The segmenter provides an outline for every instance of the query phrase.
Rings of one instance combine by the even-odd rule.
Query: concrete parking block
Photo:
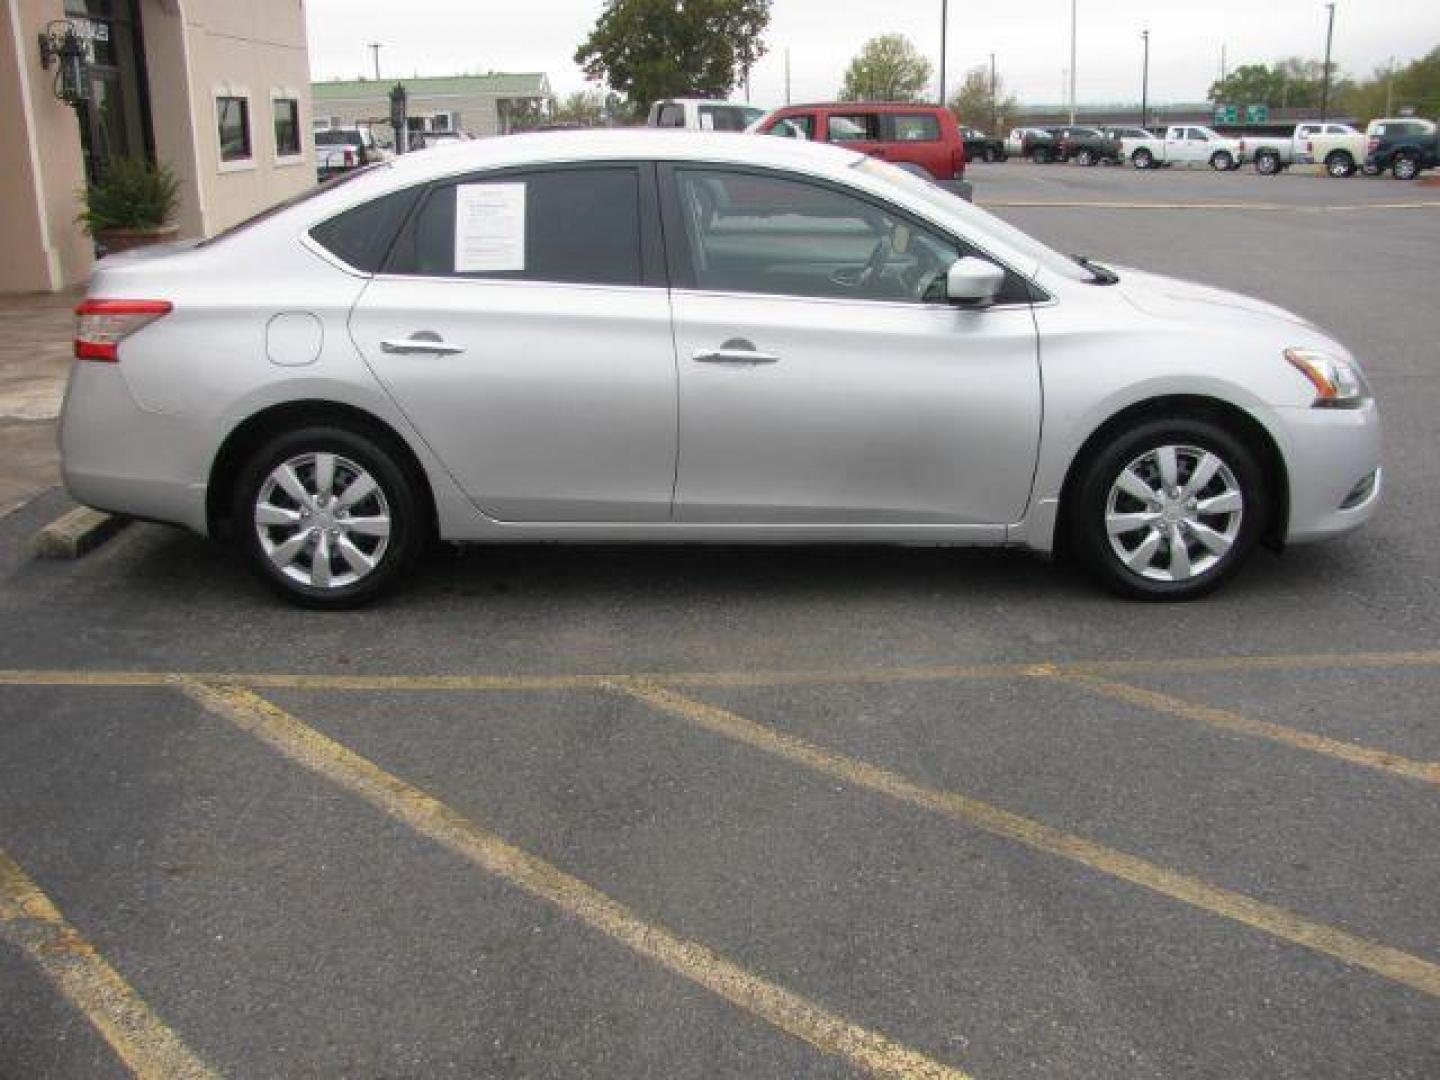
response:
[[[129,524],[130,519],[83,507],[77,507],[44,527],[37,533],[34,543],[35,554],[41,558],[78,559],[98,547]]]

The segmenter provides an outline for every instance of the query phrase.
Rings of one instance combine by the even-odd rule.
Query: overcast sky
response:
[[[603,7],[602,0],[311,0],[307,3],[311,70],[317,79],[371,74],[370,42],[381,42],[381,77],[499,71],[544,71],[559,95],[587,86],[572,57]],[[1082,104],[1139,100],[1142,28],[1151,30],[1150,98],[1153,103],[1202,100],[1219,71],[1223,44],[1229,68],[1297,55],[1322,59],[1327,9],[1313,0],[1079,0],[1077,97]],[[934,62],[938,61],[941,0],[774,0],[766,42],[770,51],[751,75],[752,100],[767,107],[785,103],[785,50],[789,50],[793,101],[833,98],[848,62],[867,38],[890,31],[906,34]],[[950,0],[947,79],[952,93],[968,67],[988,63],[992,51],[1005,86],[1027,104],[1063,102],[1070,50],[1070,0]],[[1336,5],[1334,59],[1346,75],[1367,75],[1394,57],[1402,64],[1440,44],[1440,0],[1342,0]]]

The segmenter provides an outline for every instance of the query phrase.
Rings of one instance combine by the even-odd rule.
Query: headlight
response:
[[[1333,354],[1307,347],[1294,347],[1284,350],[1285,358],[1311,382],[1317,392],[1314,407],[1354,408],[1366,399],[1368,392],[1363,378],[1355,365]]]

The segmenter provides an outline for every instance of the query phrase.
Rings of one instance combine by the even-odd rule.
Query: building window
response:
[[[244,97],[223,95],[216,98],[220,157],[222,163],[247,161],[252,158],[251,134],[248,99]]]
[[[274,115],[274,127],[276,155],[281,158],[299,156],[302,152],[300,137],[298,99],[277,97],[272,100]]]

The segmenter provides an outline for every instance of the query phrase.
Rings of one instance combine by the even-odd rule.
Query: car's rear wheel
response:
[[[1262,535],[1269,506],[1264,474],[1252,451],[1226,429],[1203,419],[1179,418],[1151,421],[1116,435],[1085,463],[1066,512],[1071,544],[1087,569],[1111,590],[1128,597],[1157,600],[1185,600],[1209,592],[1237,571]]]
[[[1262,175],[1274,175],[1279,172],[1281,163],[1279,155],[1272,151],[1262,151],[1256,154],[1255,165],[1256,172]]]
[[[993,147],[987,146],[983,151],[982,156],[983,160],[988,163],[992,163],[996,161],[998,157],[998,151]]]
[[[1084,166],[1091,166],[1095,164],[1095,160],[1094,156],[1090,150],[1082,148],[1076,155],[1076,160],[1079,165]]]
[[[250,563],[268,583],[293,603],[316,608],[349,608],[376,598],[410,567],[423,545],[426,528],[417,486],[393,451],[370,437],[345,428],[317,425],[279,434],[260,447],[243,466],[235,491],[232,520]]]
[[[1142,148],[1136,151],[1132,156],[1131,161],[1133,166],[1137,169],[1144,170],[1149,169],[1153,166],[1154,158],[1151,151]]]
[[[1415,179],[1420,170],[1418,158],[1411,154],[1400,154],[1395,157],[1392,167],[1393,174],[1396,179],[1408,181]]]
[[[1229,171],[1233,168],[1234,164],[1233,156],[1227,151],[1219,151],[1212,155],[1209,163],[1213,170],[1218,171]]]
[[[1326,170],[1331,177],[1342,178],[1351,176],[1356,170],[1356,165],[1351,155],[1344,151],[1333,151],[1325,160]]]

